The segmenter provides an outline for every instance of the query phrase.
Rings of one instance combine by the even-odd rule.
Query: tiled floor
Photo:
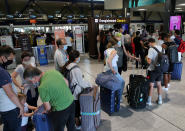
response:
[[[102,111],[101,118],[101,125],[98,129],[97,131],[185,131],[185,77],[185,66],[183,69],[182,81],[173,81],[171,82],[171,86],[168,92],[168,94],[164,93],[163,94],[164,104],[160,106],[154,103],[157,98],[156,88],[154,92],[153,102],[154,102],[152,107],[141,110],[134,110],[130,108],[127,104],[126,99],[123,100],[125,101],[121,104],[121,108],[119,112],[112,115],[113,116],[108,116],[107,114]],[[80,66],[84,74],[86,80],[87,80],[93,84],[98,73],[102,72],[103,70],[103,63],[99,62],[97,62],[97,60],[88,59],[88,57],[86,56],[82,56],[80,64]],[[127,85],[129,76],[133,71],[131,70],[132,68],[131,64],[129,64],[129,69],[128,71],[123,73],[122,75]],[[51,64],[47,66],[38,67],[44,71],[45,71],[49,69],[54,69],[54,68],[53,64]],[[141,73],[145,74],[145,71],[135,70],[137,71],[134,72],[142,74]],[[185,64],[185,59],[183,59],[183,63]],[[0,130],[1,131],[2,131],[2,127],[1,125]],[[41,103],[40,100],[39,103]]]

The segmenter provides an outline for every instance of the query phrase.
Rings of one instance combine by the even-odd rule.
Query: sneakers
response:
[[[163,87],[163,91],[168,92],[168,88]]]
[[[76,126],[76,130],[81,130],[81,126]]]
[[[162,100],[158,100],[155,102],[159,105],[162,105],[163,104]]]
[[[158,100],[156,102],[158,105],[162,105],[163,103],[163,102]],[[152,106],[152,102],[147,102],[146,105],[148,106]]]
[[[152,103],[151,102],[147,102],[146,105],[151,106],[152,106]]]

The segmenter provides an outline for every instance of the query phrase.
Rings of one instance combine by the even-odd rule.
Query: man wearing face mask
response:
[[[68,82],[67,81],[61,74],[61,73],[55,70],[50,70],[46,72],[42,72],[37,68],[30,66],[24,70],[24,79],[33,83],[33,84],[38,82],[41,84],[38,88],[40,97],[43,103],[45,110],[43,113],[48,113],[48,116],[54,131],[63,131],[65,127],[66,124],[68,131],[75,131],[75,119],[74,121],[75,115],[75,107],[74,98],[68,86]]]
[[[21,131],[21,116],[23,115],[24,111],[22,104],[19,101],[17,96],[17,92],[15,86],[13,86],[10,74],[3,68],[2,69],[2,65],[8,66],[10,63],[7,61],[10,60],[12,61],[14,58],[14,51],[11,47],[7,46],[1,46],[0,49],[0,88],[0,113],[4,124],[3,131]]]
[[[67,51],[67,44],[65,40],[66,39],[58,39],[56,42],[58,48],[55,53],[54,57],[55,69],[59,71],[61,71],[62,68],[66,63],[68,61],[67,54],[66,49]]]
[[[35,63],[32,62],[32,57],[31,53],[27,52],[23,52],[21,56],[22,62],[22,64],[18,65],[12,74],[13,83],[18,87],[19,87],[20,90],[24,92],[24,93],[27,97],[27,100],[26,100],[29,105],[33,106],[37,106],[38,94],[38,90],[37,85],[33,85],[33,84],[28,82],[23,78],[23,74],[26,67],[27,68],[29,66],[35,66]],[[18,74],[20,76],[21,80],[22,83],[19,83],[16,78],[17,78]]]

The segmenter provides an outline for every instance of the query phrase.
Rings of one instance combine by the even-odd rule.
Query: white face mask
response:
[[[117,45],[118,43],[118,47],[121,47],[121,41],[118,41]]]
[[[22,63],[26,65],[31,65],[31,63],[32,65],[31,60],[27,61],[23,61]]]
[[[80,61],[80,57],[79,57],[76,62],[77,63],[81,62]]]

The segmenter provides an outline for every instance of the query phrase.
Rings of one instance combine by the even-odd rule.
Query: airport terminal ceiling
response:
[[[91,16],[91,11],[92,9],[91,4],[91,0],[30,0],[32,4],[29,5],[29,7],[26,7],[26,3],[27,4],[29,0],[4,0],[0,0],[0,18],[5,17],[7,14],[14,15],[17,13],[20,13],[22,10],[22,14],[31,14],[38,15],[43,14],[55,16],[58,13],[63,15],[61,16],[67,15],[65,16],[72,15],[83,15],[87,18],[89,16]],[[93,0],[94,5],[93,8],[95,16],[98,15],[105,16],[109,15],[113,13],[115,17],[117,14],[117,16],[121,15],[122,10],[117,10],[113,12],[110,10],[105,10],[104,7],[104,0]],[[147,6],[140,7],[136,8],[132,8],[132,10],[137,11],[153,11],[164,12],[164,3],[160,4],[158,4]],[[176,0],[176,10],[177,12],[181,12],[185,10],[185,0]],[[5,2],[6,1],[8,2],[8,10]]]

